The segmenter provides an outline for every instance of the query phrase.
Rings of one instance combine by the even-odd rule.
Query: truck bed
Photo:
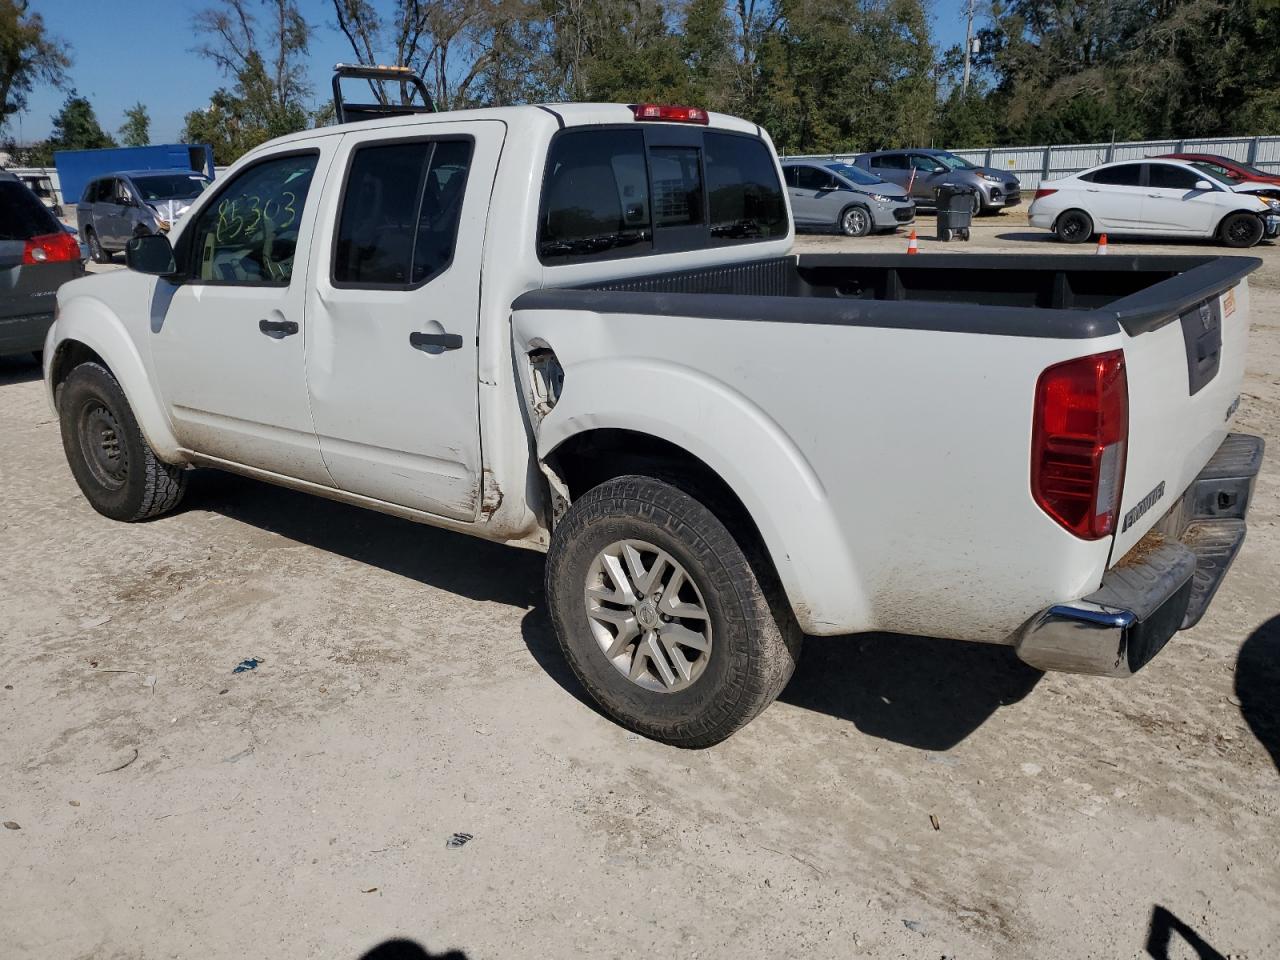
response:
[[[914,255],[803,254],[708,268],[640,275],[569,288],[551,288],[530,292],[517,299],[515,309],[577,309],[603,313],[677,313],[682,316],[818,324],[830,324],[1073,339],[1097,338],[1123,330],[1131,337],[1163,325],[1194,306],[1231,288],[1262,263],[1251,257],[1129,255],[1125,256],[955,254],[943,256]]]

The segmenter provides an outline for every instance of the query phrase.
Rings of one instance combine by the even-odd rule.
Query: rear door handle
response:
[[[297,334],[299,330],[298,322],[291,321],[277,321],[262,319],[259,323],[259,328],[262,333],[274,339],[279,339]]]
[[[430,353],[438,353],[443,351],[460,349],[464,343],[461,335],[445,333],[424,333],[415,331],[410,333],[409,342],[414,348]]]

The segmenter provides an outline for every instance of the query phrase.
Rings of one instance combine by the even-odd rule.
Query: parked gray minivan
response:
[[[143,170],[111,174],[94,179],[86,187],[77,206],[78,229],[95,262],[109,262],[113,253],[123,250],[128,240],[136,236],[168,232],[172,223],[184,213],[209,184],[208,177],[192,170]]]
[[[782,166],[788,189],[796,229],[833,229],[848,236],[859,237],[874,231],[890,230],[914,222],[915,208],[905,189],[885,181],[853,166],[836,161],[784,160]]]
[[[853,161],[860,167],[881,178],[910,188],[910,193],[918,206],[931,208],[936,204],[936,189],[943,184],[957,184],[975,189],[973,214],[977,215],[1015,206],[1021,202],[1020,183],[1014,175],[991,168],[978,166],[945,150],[929,149],[900,149],[881,151],[858,155]]]

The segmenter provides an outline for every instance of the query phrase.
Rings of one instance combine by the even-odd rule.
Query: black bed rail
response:
[[[334,68],[332,87],[337,122],[342,123],[386,117],[436,112],[434,102],[422,78],[408,66],[347,64],[337,63]],[[391,82],[411,87],[419,99],[419,103],[396,103],[388,96],[384,86],[377,102],[350,102],[344,99],[342,88],[342,80],[363,80],[381,83]]]

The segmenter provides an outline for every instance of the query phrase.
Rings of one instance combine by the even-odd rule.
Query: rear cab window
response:
[[[786,235],[790,227],[776,166],[765,142],[754,136],[713,130],[653,125],[648,127],[601,127],[563,130],[552,141],[544,177],[537,243],[538,256],[547,265],[672,252],[777,238]]]

